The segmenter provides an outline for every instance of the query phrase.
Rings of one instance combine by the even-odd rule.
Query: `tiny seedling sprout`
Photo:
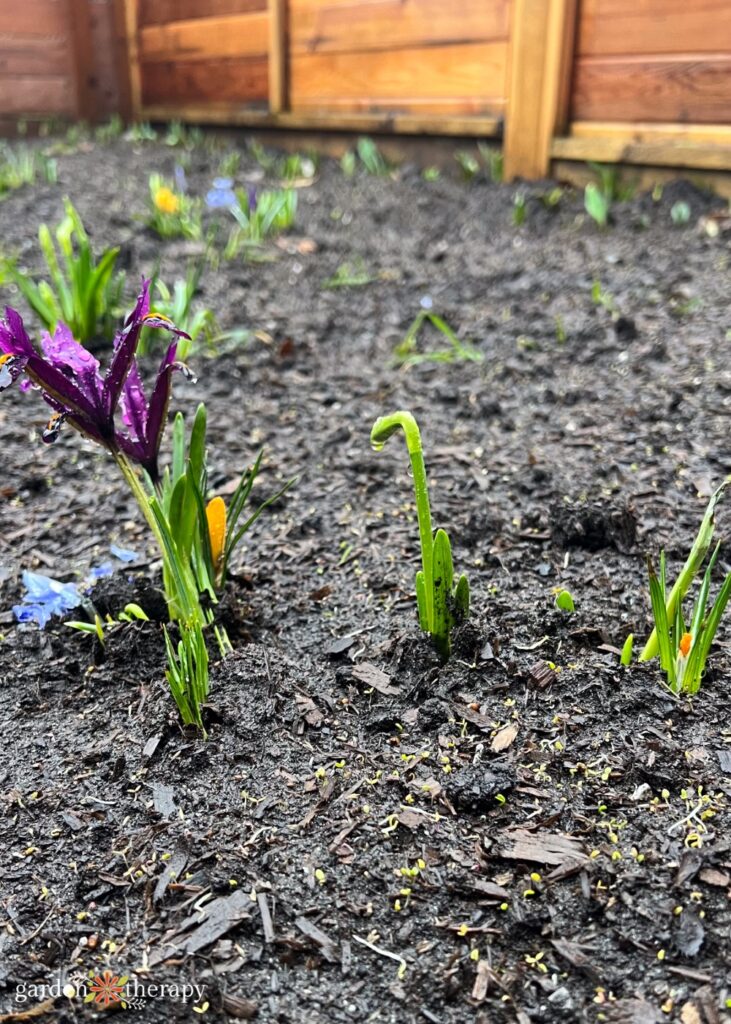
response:
[[[450,651],[450,635],[453,628],[468,617],[470,600],[469,585],[466,575],[462,575],[454,586],[451,546],[447,533],[440,528],[433,535],[426,471],[419,428],[412,414],[407,411],[399,411],[376,420],[371,432],[371,445],[379,452],[392,434],[401,429],[404,433],[412,469],[421,546],[422,568],[416,575],[416,594],[421,629],[430,634],[441,657],[446,660]]]

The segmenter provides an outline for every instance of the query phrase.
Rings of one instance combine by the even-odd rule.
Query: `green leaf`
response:
[[[609,202],[606,196],[595,183],[588,183],[585,188],[584,201],[586,211],[600,227],[605,228],[608,222]]]
[[[572,614],[575,610],[575,604],[572,595],[566,590],[562,590],[556,595],[555,602],[556,608]]]
[[[436,533],[433,546],[433,585],[434,589],[432,635],[438,652],[443,659],[448,658],[450,649],[450,633],[455,621],[452,606],[453,564],[449,539],[445,531],[440,529]]]
[[[629,666],[631,663],[633,651],[634,637],[631,632],[627,637],[623,646],[621,654],[620,663],[624,666]]]

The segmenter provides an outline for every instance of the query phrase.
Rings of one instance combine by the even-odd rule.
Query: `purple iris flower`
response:
[[[255,185],[251,184],[247,186],[248,215],[251,215],[255,213],[257,208],[257,190]]]
[[[227,178],[216,178],[213,182],[213,186],[208,192],[205,197],[206,205],[211,209],[229,208],[238,205],[238,199],[232,187],[232,180]]]
[[[123,454],[139,463],[156,483],[159,479],[157,460],[170,395],[172,370],[178,369],[191,376],[184,364],[175,361],[177,339],[170,344],[162,361],[148,402],[145,397],[135,357],[142,327],[162,328],[177,336],[188,337],[167,318],[149,312],[149,281],[144,281],[135,307],[115,339],[113,356],[104,376],[96,358],[73,338],[67,325],[59,324],[53,336],[43,333],[40,355],[31,343],[19,314],[11,308],[6,308],[4,321],[0,320],[0,390],[4,390],[22,374],[42,392],[42,396],[54,412],[42,436],[46,443],[54,442],[65,420],[81,433],[116,455]],[[121,403],[125,430],[118,429],[113,418]]]
[[[22,604],[13,607],[13,612],[20,623],[35,622],[43,629],[53,615],[60,615],[81,604],[81,598],[75,586],[71,583],[65,584],[52,578],[26,570],[22,576],[26,590]]]

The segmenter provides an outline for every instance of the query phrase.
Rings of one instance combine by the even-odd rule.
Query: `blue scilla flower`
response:
[[[123,562],[130,563],[134,561],[138,558],[138,554],[132,550],[122,548],[114,544],[111,544],[109,550],[113,556]]]
[[[212,187],[205,196],[206,205],[211,209],[229,208],[238,205],[238,200],[232,186],[232,180],[227,178],[215,178]]]
[[[14,606],[13,611],[18,621],[22,623],[35,622],[43,629],[53,614],[59,615],[81,604],[81,598],[75,586],[70,583],[65,584],[44,575],[25,570],[22,577],[26,592],[21,605]]]

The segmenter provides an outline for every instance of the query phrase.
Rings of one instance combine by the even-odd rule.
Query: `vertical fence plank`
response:
[[[285,0],[268,0],[269,24],[269,42],[268,65],[269,87],[269,109],[271,114],[278,114],[287,109],[287,93],[286,24]]]
[[[517,177],[538,178],[546,175],[550,167],[550,149],[553,136],[564,129],[568,116],[576,16],[576,0],[515,0],[512,15],[509,62],[507,110],[504,152],[506,180]]]
[[[89,0],[68,0],[67,6],[68,14],[68,21],[76,96],[76,115],[79,119],[91,122],[95,120],[97,113],[93,77],[93,56]]]
[[[124,46],[119,49],[122,60],[126,59],[127,73],[122,80],[125,84],[125,89],[128,108],[127,120],[140,121],[142,105],[141,74],[139,56],[138,0],[115,0],[115,12],[117,24],[124,32]]]

